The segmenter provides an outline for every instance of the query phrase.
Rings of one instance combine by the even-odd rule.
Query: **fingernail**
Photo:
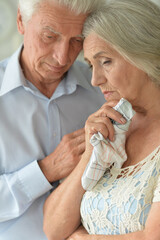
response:
[[[115,140],[115,136],[113,136],[112,139],[113,143]]]
[[[126,123],[126,119],[122,117],[121,119],[120,117],[120,119],[122,123]]]

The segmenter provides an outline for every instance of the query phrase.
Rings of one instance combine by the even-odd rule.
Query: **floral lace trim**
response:
[[[109,235],[122,234],[137,231],[144,229],[145,223],[154,197],[160,198],[160,191],[156,189],[158,181],[160,187],[160,177],[159,179],[160,171],[160,145],[148,156],[140,162],[138,164],[121,169],[114,168],[108,169],[105,174],[92,191],[86,192],[82,200],[81,209],[82,222],[87,231],[91,234],[102,234]],[[158,196],[155,196],[157,191]]]
[[[150,161],[150,162],[154,160],[158,155],[160,151],[160,147],[159,145],[156,149],[145,158],[141,161],[134,165],[123,168],[119,171],[122,171],[118,174],[117,179],[120,178],[126,178],[128,176],[134,175],[138,173],[147,162]],[[110,170],[112,169],[115,170],[114,166],[112,166]]]

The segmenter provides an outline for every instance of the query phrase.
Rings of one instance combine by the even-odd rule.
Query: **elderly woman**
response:
[[[50,195],[45,204],[44,209],[44,229],[49,239],[60,240],[68,237],[69,240],[79,239],[88,240],[127,240],[146,240],[150,239],[155,240],[160,240],[160,144],[160,28],[160,9],[153,3],[148,0],[108,0],[105,7],[89,17],[84,27],[84,55],[86,60],[93,69],[92,81],[92,85],[99,86],[107,102],[95,113],[88,118],[85,128],[86,148],[81,160],[75,169],[65,181]],[[82,186],[81,179],[92,152],[92,147],[89,141],[92,135],[97,132],[101,132],[105,138],[108,138],[114,142],[114,131],[111,123],[110,118],[120,123],[124,124],[123,116],[112,108],[116,105],[120,98],[125,98],[131,103],[135,113],[127,133],[126,138],[125,150],[127,154],[127,159],[119,170],[113,165],[107,169],[104,175],[97,184],[91,191],[85,191]],[[79,227],[81,219],[84,227]]]

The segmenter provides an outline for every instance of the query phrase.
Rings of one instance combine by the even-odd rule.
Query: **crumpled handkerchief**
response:
[[[112,142],[108,139],[104,139],[103,135],[99,132],[91,137],[90,142],[92,144],[93,148],[92,154],[89,162],[85,170],[81,180],[82,184],[82,187],[86,190],[91,190],[96,184],[99,180],[104,174],[107,168],[109,168],[114,162],[114,166],[118,168],[121,168],[123,164],[127,159],[127,156],[125,150],[126,131],[128,130],[131,120],[135,113],[131,105],[128,101],[123,98],[121,98],[117,105],[113,108],[117,111],[121,113],[126,120],[126,124],[120,124],[117,122],[113,121],[113,125],[115,130],[115,140],[116,141]]]

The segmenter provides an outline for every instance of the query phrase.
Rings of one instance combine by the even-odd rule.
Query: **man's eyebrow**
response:
[[[62,33],[60,32],[55,31],[54,29],[49,26],[47,26],[42,29],[46,29],[52,32],[57,35],[62,35]],[[81,34],[79,34],[73,37],[76,38],[77,37],[78,38],[82,38],[82,40],[84,40],[84,36]]]
[[[84,36],[81,34],[77,35],[74,37],[78,37],[83,39],[84,41]]]
[[[54,33],[54,34],[61,35],[62,33],[56,31],[52,28],[48,26],[47,26],[42,29],[46,29]]]

